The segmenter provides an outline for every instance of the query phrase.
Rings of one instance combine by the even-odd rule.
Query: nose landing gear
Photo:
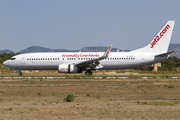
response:
[[[19,76],[22,76],[22,72],[19,72]]]

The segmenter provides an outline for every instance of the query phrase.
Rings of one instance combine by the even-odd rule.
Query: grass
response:
[[[74,101],[76,97],[74,93],[69,93],[64,97],[64,101],[69,102],[73,102]]]
[[[139,79],[143,77],[139,75],[137,75],[129,74],[131,75],[127,76],[131,79]]]
[[[179,102],[180,104],[180,100],[175,100],[171,101],[136,101],[137,104],[144,105],[168,105],[173,106],[178,104]]]
[[[104,115],[110,114],[110,110],[107,110],[103,111],[99,111],[99,114]]]
[[[107,78],[107,75],[106,74],[102,74],[102,78],[105,79]]]
[[[143,92],[146,93],[149,91],[142,89]]]
[[[155,80],[149,79],[145,80],[131,79],[133,80],[125,79],[118,80],[114,79],[106,80],[101,79],[96,81],[91,79],[87,80],[65,80],[60,79],[50,82],[45,81],[45,78],[41,83],[37,78],[35,82],[33,79],[33,85],[30,84],[31,80],[30,78],[28,82],[22,82],[30,86],[28,88],[24,87],[19,88],[21,89],[15,89],[20,87],[17,81],[15,81],[16,85],[12,88],[10,87],[5,87],[10,83],[7,83],[4,88],[1,88],[0,93],[6,92],[6,95],[3,95],[1,105],[8,102],[5,97],[12,95],[8,93],[15,93],[15,96],[23,98],[18,99],[14,97],[14,100],[10,99],[13,103],[8,106],[0,106],[4,109],[12,107],[13,109],[12,111],[6,110],[2,110],[0,119],[3,119],[3,116],[10,116],[8,119],[16,119],[16,118],[20,116],[16,114],[16,110],[21,110],[25,112],[24,113],[21,119],[26,119],[24,118],[33,119],[37,116],[43,118],[58,119],[60,115],[62,119],[113,119],[117,120],[124,119],[150,119],[168,119],[166,118],[178,119],[180,116],[179,106],[180,96],[177,94],[180,89],[180,87],[176,87],[179,83],[179,80],[163,79],[159,80]],[[78,98],[76,98],[74,102],[67,102],[63,101],[64,96],[71,91],[78,93]],[[26,107],[22,107],[24,103],[20,105],[15,105],[16,109],[13,107],[15,102],[17,104],[21,103],[21,99],[32,102],[31,104],[26,104]],[[168,105],[167,101],[175,101],[175,103]],[[175,88],[168,88],[168,85],[176,85],[175,86]],[[24,97],[21,97],[21,93],[20,91],[24,91]],[[153,105],[148,105],[150,101],[154,101]],[[43,95],[41,96],[36,95],[39,91]],[[143,93],[145,92],[140,90],[148,90],[148,93]],[[57,96],[51,96],[54,92]],[[84,112],[83,116],[78,112]],[[7,88],[11,88],[11,91],[6,90]],[[139,100],[138,104],[134,102]],[[161,85],[160,89],[157,85]],[[168,99],[173,97],[173,100]],[[160,103],[155,102],[160,100]],[[39,111],[34,109],[39,108]],[[86,103],[81,101],[88,101]],[[60,107],[62,109],[55,109]],[[13,115],[17,117],[9,118],[14,116]],[[163,85],[167,85],[165,88]],[[34,87],[36,86],[42,86],[40,87]],[[138,86],[141,89],[137,89]],[[157,90],[158,94],[155,94]],[[56,101],[51,103],[50,101]],[[166,103],[162,103],[164,100]],[[144,103],[141,106],[140,103]],[[47,109],[41,109],[42,107]],[[132,109],[126,109],[130,107]],[[37,82],[39,84],[34,84]],[[19,90],[15,92],[14,90]]]
[[[150,78],[155,79],[160,78],[156,75],[147,75],[147,78],[152,79]]]
[[[173,77],[167,74],[163,74],[163,75],[158,76],[161,78],[171,78]]]
[[[174,88],[174,85],[168,85],[168,88]]]
[[[164,87],[170,88],[174,88],[176,86],[174,85],[170,85],[172,84],[168,85],[164,85]]]
[[[38,77],[39,80],[42,81],[43,81],[43,78],[42,77]]]
[[[29,111],[34,111],[32,110],[38,111],[40,109],[36,109],[32,107],[31,107],[27,109],[31,110]]]
[[[96,98],[99,99],[101,98],[100,95],[97,95]]]
[[[10,111],[14,109],[12,108],[8,108],[6,109],[1,109],[4,110],[9,110]]]
[[[118,72],[114,70],[103,70],[103,72],[98,72],[102,74],[98,75],[88,76],[84,75],[84,73],[78,74],[65,74],[65,78],[63,79],[90,79],[95,78],[102,79],[100,78],[104,79],[115,78],[119,78],[119,76],[117,75],[108,75],[104,72],[111,72],[115,71],[117,73],[122,73],[120,72],[124,73],[128,72],[128,74],[131,73],[128,77],[130,79],[140,79],[144,77],[141,75],[136,75],[132,74],[135,73],[146,74],[147,76],[147,78],[151,79],[155,79],[164,78],[170,79],[173,77],[170,75],[168,75],[172,73],[168,73],[164,72],[162,75],[162,72],[155,73],[150,71],[148,73],[146,72],[143,73],[142,71],[134,70],[119,70],[119,72]],[[38,80],[43,81],[43,79],[47,79],[47,77],[42,77],[42,75],[32,72],[28,73],[32,75],[32,77],[30,78],[35,79],[40,79]],[[52,71],[50,70],[48,74],[51,74],[55,75],[54,71]],[[24,80],[28,81],[28,78],[26,77],[22,77],[22,79],[26,79]],[[14,73],[13,72],[11,78],[14,79],[16,79],[13,77]],[[94,74],[98,73],[97,71],[93,71]],[[48,71],[43,71],[45,72],[39,72],[42,74]],[[0,78],[2,78],[2,74],[1,76]],[[10,72],[9,74],[11,74]],[[36,76],[38,77],[35,77]]]
[[[121,84],[122,86],[128,83],[125,81],[124,80]]]

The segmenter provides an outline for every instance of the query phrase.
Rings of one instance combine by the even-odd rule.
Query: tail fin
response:
[[[175,22],[176,21],[168,21],[165,25],[154,38],[148,45],[142,48],[136,50],[130,51],[133,52],[147,52],[162,53],[167,53],[171,37],[173,29]]]

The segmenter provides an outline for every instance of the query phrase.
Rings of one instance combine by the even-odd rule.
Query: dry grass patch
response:
[[[168,105],[173,106],[178,104],[179,102],[180,104],[180,100],[176,100],[172,101],[136,101],[137,104],[144,105]]]

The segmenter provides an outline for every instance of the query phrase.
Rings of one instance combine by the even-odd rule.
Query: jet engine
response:
[[[73,65],[67,64],[60,64],[58,67],[58,72],[61,73],[80,73],[83,71],[78,71],[78,67]]]

